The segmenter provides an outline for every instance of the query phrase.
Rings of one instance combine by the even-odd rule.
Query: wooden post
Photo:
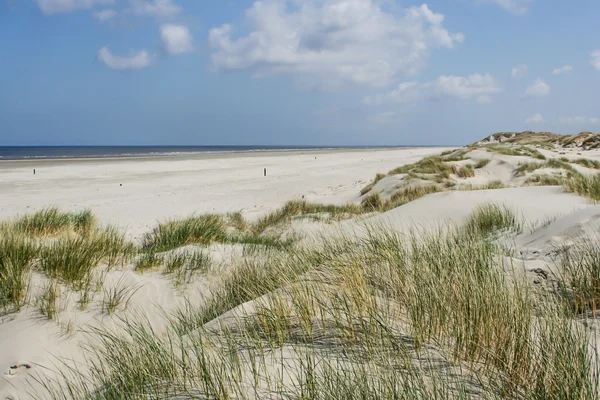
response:
[[[35,175],[36,174],[36,170],[34,168],[33,170],[33,174]]]
[[[264,168],[264,174],[265,178],[267,175],[267,170],[268,169]]]

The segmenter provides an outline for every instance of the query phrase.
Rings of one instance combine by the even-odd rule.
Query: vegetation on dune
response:
[[[373,189],[374,186],[381,180],[387,176],[385,174],[377,173],[373,181],[362,189],[361,188],[360,194],[363,195],[364,195]]]
[[[545,174],[535,175],[528,178],[524,183],[525,185],[536,186],[562,186],[564,179],[562,176],[551,175]]]
[[[475,177],[475,172],[473,166],[469,164],[468,164],[458,168],[457,168],[455,172],[458,177],[463,178]]]
[[[563,180],[563,188],[568,191],[581,195],[595,201],[600,200],[600,174],[590,175],[585,175],[578,173],[571,173],[568,177]]]
[[[576,319],[564,311],[564,296],[544,297],[545,307],[537,307],[527,284],[519,280],[507,279],[498,262],[504,258],[501,249],[489,242],[490,234],[520,228],[519,220],[508,208],[489,204],[477,210],[463,227],[426,234],[402,235],[383,230],[371,231],[364,238],[332,238],[311,249],[293,248],[246,260],[231,269],[209,299],[199,306],[189,305],[172,316],[172,325],[166,335],[156,333],[147,322],[125,321],[124,332],[98,330],[99,343],[89,349],[90,368],[84,372],[80,368],[62,369],[64,385],[45,384],[52,398],[118,398],[124,393],[134,393],[141,398],[269,398],[282,396],[306,399],[439,398],[598,399],[597,356],[588,350],[593,343],[583,324],[592,322],[583,315]],[[593,273],[600,248],[596,245],[584,259],[586,273],[573,272],[572,277]],[[594,282],[583,288],[571,278],[564,285],[573,292],[588,293]],[[224,321],[205,324],[235,309]],[[252,307],[237,308],[253,300]],[[564,261],[576,266],[580,261]],[[575,253],[573,260],[583,259]]]
[[[523,176],[527,173],[533,172],[538,169],[545,168],[562,169],[568,172],[576,172],[573,166],[567,162],[557,159],[549,159],[543,163],[535,162],[530,162],[520,163],[519,167],[514,171],[514,176]]]
[[[483,168],[488,165],[491,161],[491,159],[483,159],[479,161],[475,164],[475,169],[479,169]]]
[[[96,222],[94,216],[90,210],[86,210],[76,213],[68,212],[64,212],[55,207],[50,207],[38,211],[32,214],[28,214],[13,221],[8,221],[3,224],[4,227],[9,226],[13,229],[24,234],[34,236],[41,236],[54,235],[71,230],[81,234],[86,234],[94,227]]]
[[[113,228],[102,230],[96,230],[88,236],[64,236],[41,248],[39,264],[40,269],[49,276],[60,280],[78,290],[82,288],[88,281],[93,269],[103,264],[110,268],[118,264],[123,264],[131,260],[136,251],[132,243],[127,242],[123,235]]]
[[[410,173],[421,174],[450,174],[455,172],[455,166],[445,161],[442,156],[431,156],[422,159],[414,164],[410,164],[399,167],[390,171],[387,175],[393,175]]]
[[[194,244],[210,244],[213,242],[220,242],[226,239],[226,227],[223,219],[220,215],[206,214],[208,215],[193,216],[185,219],[168,221],[161,223],[143,237],[141,246],[143,251],[163,252],[187,245]]]
[[[587,168],[599,170],[600,168],[600,161],[582,158],[579,159],[571,160],[566,159],[567,162],[578,164],[583,166]],[[562,158],[561,159],[562,161],[566,161]]]
[[[9,307],[14,307],[18,310],[24,304],[29,284],[29,278],[33,260],[37,257],[39,250],[39,246],[22,233],[7,229],[0,229],[0,310]]]
[[[484,146],[484,148],[490,151],[495,152],[499,154],[510,156],[525,156],[532,157],[536,159],[545,160],[546,158],[545,156],[535,149],[529,147],[523,146],[506,145],[496,144],[489,144]]]

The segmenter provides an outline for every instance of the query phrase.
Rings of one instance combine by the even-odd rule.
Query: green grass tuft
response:
[[[181,220],[173,220],[161,223],[150,232],[145,235],[142,240],[142,251],[163,252],[187,245],[194,244],[202,244],[206,245],[216,242],[221,242],[225,240],[226,236],[226,228],[222,216],[209,214],[208,215],[194,216]]]
[[[94,228],[96,222],[94,216],[90,210],[85,210],[77,213],[67,212],[63,212],[55,207],[50,207],[22,217],[14,221],[8,223],[18,231],[31,236],[42,236],[55,235],[70,230],[74,231],[80,234],[86,234]]]
[[[477,207],[466,223],[465,230],[468,234],[475,235],[481,235],[486,236],[498,231],[504,231],[511,230],[519,232],[522,228],[522,224],[517,218],[514,212],[505,206],[495,205],[497,204],[487,204],[482,206]]]

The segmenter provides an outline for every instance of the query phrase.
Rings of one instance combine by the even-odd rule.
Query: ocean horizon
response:
[[[63,159],[94,158],[114,158],[162,156],[191,155],[209,153],[234,153],[305,150],[309,151],[355,149],[396,148],[438,147],[440,146],[403,146],[399,145],[395,146],[386,145],[380,146],[272,146],[268,145],[240,146],[229,145],[219,146],[177,146],[172,146],[0,146],[0,161],[7,160]]]

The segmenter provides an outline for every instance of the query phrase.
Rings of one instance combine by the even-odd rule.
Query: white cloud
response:
[[[539,113],[537,113],[526,119],[525,123],[528,124],[537,124],[545,122],[545,120],[541,114]]]
[[[114,4],[114,0],[35,0],[38,6],[43,13],[48,15],[58,13],[65,13],[74,11],[80,9],[89,9],[98,5]]]
[[[512,78],[517,79],[524,77],[527,74],[528,70],[528,66],[526,65],[519,65],[518,67],[512,68],[511,75]]]
[[[533,84],[529,86],[525,92],[522,97],[524,98],[535,97],[542,97],[546,96],[550,94],[551,88],[548,84],[541,79],[538,78]]]
[[[116,70],[137,70],[145,68],[151,65],[152,62],[152,58],[146,50],[142,50],[128,57],[117,56],[112,54],[106,46],[98,50],[98,59],[110,68]]]
[[[561,123],[567,124],[582,125],[599,124],[600,122],[600,118],[591,117],[574,116],[576,117],[562,117],[559,119]]]
[[[504,9],[513,13],[518,14],[525,14],[528,10],[528,5],[535,0],[475,0],[478,2],[495,4]]]
[[[184,25],[164,24],[160,28],[161,39],[166,52],[170,54],[177,54],[191,52],[194,50],[193,39],[188,27]]]
[[[596,50],[591,53],[591,59],[592,57],[591,63],[594,68],[599,71],[600,71],[600,50]]]
[[[257,2],[246,12],[247,24],[251,30],[249,34],[235,38],[233,34],[234,28],[229,24],[210,30],[210,44],[215,50],[212,56],[213,66],[219,70],[251,70],[255,76],[265,76],[277,74],[290,74],[331,86],[336,86],[348,82],[378,86],[386,85],[399,76],[413,74],[424,68],[429,54],[433,48],[451,48],[464,40],[464,35],[450,32],[443,27],[444,16],[433,12],[425,5],[404,9],[401,16],[382,10],[379,0],[331,0],[327,1],[307,0],[303,2],[295,0],[266,0]]]
[[[105,9],[103,10],[98,12],[94,12],[93,14],[94,18],[102,22],[108,21],[116,17],[117,13],[115,10],[109,9]]]
[[[490,95],[500,92],[502,90],[497,80],[491,74],[472,74],[467,77],[451,76],[441,76],[434,81],[425,83],[411,82],[406,82],[401,84],[394,90],[388,93],[373,96],[369,96],[363,99],[363,103],[369,105],[377,105],[394,102],[411,102],[432,99],[444,99],[451,98],[465,100],[473,98],[480,103],[488,103],[492,100]]]
[[[176,4],[174,0],[130,0],[133,13],[140,15],[153,15],[159,18],[170,18],[175,16],[182,11],[182,7]]]
[[[553,69],[552,73],[555,75],[558,75],[570,72],[574,69],[573,68],[571,65],[566,65],[559,68]]]

